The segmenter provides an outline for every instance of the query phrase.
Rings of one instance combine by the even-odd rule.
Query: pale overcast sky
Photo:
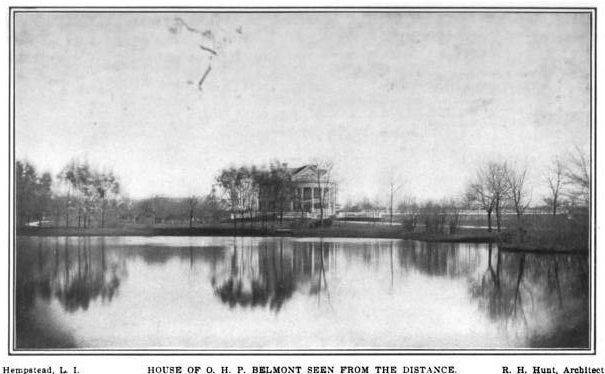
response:
[[[590,14],[435,13],[363,14],[205,14],[201,13],[111,14],[17,13],[15,18],[16,114],[16,156],[55,174],[73,157],[87,158],[92,164],[113,168],[131,198],[153,195],[183,196],[208,192],[219,170],[232,164],[268,164],[273,158],[297,166],[317,158],[329,158],[336,164],[343,198],[366,195],[372,198],[386,189],[389,170],[396,170],[404,182],[404,193],[423,199],[459,195],[479,164],[494,159],[530,165],[533,183],[543,183],[543,170],[554,155],[568,153],[575,145],[588,150],[590,131]],[[211,69],[199,90],[198,83],[211,64]],[[199,46],[215,49],[216,57]]]

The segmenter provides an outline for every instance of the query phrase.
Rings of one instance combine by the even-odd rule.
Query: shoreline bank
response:
[[[287,228],[254,228],[244,227],[235,229],[231,227],[199,227],[187,228],[181,227],[107,228],[103,229],[97,228],[82,229],[84,228],[31,227],[17,228],[17,236],[245,236],[268,237],[313,237],[372,238],[405,239],[399,229],[391,227],[364,228],[344,226],[346,227],[307,228],[309,227],[291,229]]]
[[[489,232],[479,229],[461,229],[457,234],[430,233],[424,232],[402,232],[401,227],[393,226],[373,226],[361,227],[357,225],[337,225],[332,227],[318,228],[303,227],[299,228],[249,228],[244,227],[235,229],[231,227],[156,227],[94,228],[26,227],[17,228],[16,236],[104,236],[108,237],[117,236],[141,236],[145,237],[158,236],[225,236],[280,237],[309,238],[321,237],[414,240],[432,243],[496,243],[503,251],[534,253],[588,253],[587,249],[574,249],[552,246],[541,246],[534,243],[517,244],[499,242],[497,233]]]

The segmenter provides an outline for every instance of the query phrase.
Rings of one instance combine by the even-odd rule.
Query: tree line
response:
[[[392,177],[385,182],[385,193],[372,200],[366,197],[356,202],[348,201],[342,209],[346,212],[358,212],[364,216],[347,218],[376,222],[383,221],[383,212],[391,216],[388,220],[392,225],[394,209],[405,231],[411,232],[422,226],[426,232],[455,233],[466,219],[470,226],[487,226],[487,231],[501,233],[505,223],[509,234],[514,233],[515,240],[523,241],[528,232],[551,232],[546,236],[563,238],[565,235],[578,236],[581,230],[585,238],[588,225],[588,208],[590,201],[590,163],[587,155],[578,148],[564,156],[555,157],[545,169],[541,171],[538,179],[546,194],[541,200],[533,200],[533,190],[529,180],[531,169],[527,167],[520,167],[508,161],[489,161],[478,167],[473,177],[468,180],[464,192],[457,196],[436,200],[418,201],[413,195],[399,196],[402,185],[395,183]],[[483,210],[485,219],[471,218],[462,211]],[[534,212],[549,212],[551,218],[532,214],[531,218],[525,215],[530,209]],[[506,223],[502,219],[506,211]]]
[[[70,161],[54,179],[48,171],[40,174],[30,162],[18,160],[15,165],[15,192],[17,224],[23,226],[31,224],[37,221],[37,225],[42,225],[44,220],[54,217],[54,225],[59,225],[60,218],[69,227],[71,215],[78,216],[78,227],[89,227],[94,216],[98,216],[100,226],[104,227],[106,210],[110,204],[114,204],[120,192],[120,185],[116,176],[110,171],[102,171],[94,169],[86,162]]]
[[[194,195],[184,198],[173,198],[158,196],[141,199],[130,199],[122,195],[119,179],[111,170],[95,168],[85,161],[72,160],[54,177],[49,173],[39,173],[31,163],[20,160],[15,164],[16,222],[21,226],[48,221],[57,226],[85,228],[128,225],[187,224],[190,228],[197,224],[229,221],[236,227],[245,221],[252,227],[259,224],[265,228],[269,221],[283,223],[285,213],[293,208],[303,219],[310,203],[297,188],[292,178],[292,170],[284,163],[275,160],[268,166],[232,166],[219,171],[211,192],[205,195]],[[502,232],[503,212],[507,211],[507,219],[514,219],[516,223],[506,222],[507,227],[515,226],[521,239],[529,222],[524,216],[532,203],[532,189],[528,181],[530,170],[505,161],[489,161],[478,168],[474,177],[468,180],[464,193],[452,198],[419,202],[411,195],[400,199],[401,185],[391,178],[386,182],[387,191],[383,199],[364,199],[355,203],[349,202],[343,207],[343,211],[372,213],[374,223],[382,219],[382,212],[388,212],[391,225],[396,214],[405,231],[414,231],[419,225],[429,232],[456,233],[462,221],[461,211],[471,209],[484,211],[488,231]],[[576,217],[584,213],[589,205],[590,177],[590,162],[585,154],[578,149],[565,157],[556,157],[542,174],[542,182],[549,195],[533,206],[548,210],[559,226],[565,221],[569,226],[571,216],[578,222]],[[316,174],[316,182],[315,205],[319,213],[320,222],[324,222],[328,188],[333,166],[331,162],[317,161],[311,165]]]
[[[17,222],[18,226],[41,225],[86,228],[96,227],[105,228],[108,223],[112,227],[127,225],[139,225],[152,226],[160,224],[193,226],[202,223],[217,223],[230,220],[237,229],[238,221],[248,221],[252,227],[258,222],[265,227],[269,221],[283,221],[285,212],[290,210],[291,202],[303,214],[302,196],[296,194],[291,171],[284,162],[274,161],[268,166],[231,166],[220,171],[210,193],[203,195],[194,195],[184,198],[156,196],[140,199],[133,199],[123,196],[119,179],[111,170],[95,168],[87,162],[73,159],[54,177],[48,172],[40,174],[30,162],[20,160],[16,162],[15,179]],[[323,192],[328,184],[332,164],[316,162],[314,170],[321,170],[317,179],[317,185]],[[319,202],[322,222],[326,196],[316,196]]]
[[[126,225],[136,225],[153,226],[159,224],[182,225],[188,221],[189,227],[202,222],[219,222],[227,218],[225,214],[225,204],[214,189],[208,194],[203,196],[193,195],[186,198],[176,198],[157,196],[140,199],[130,199],[122,194],[119,178],[110,170],[101,170],[91,166],[87,161],[71,160],[54,178],[49,172],[39,173],[33,165],[26,161],[18,160],[15,165],[15,188],[16,220],[17,226],[39,225],[51,225],[57,227],[99,228],[112,227],[120,227]]]
[[[472,205],[485,211],[488,224],[488,231],[492,231],[492,212],[495,217],[497,232],[501,231],[502,212],[504,208],[513,209],[519,229],[522,225],[522,218],[531,203],[532,197],[531,187],[528,183],[528,167],[518,168],[507,162],[495,162],[491,161],[479,168],[474,179],[469,184],[466,194],[467,201]],[[564,162],[561,157],[554,158],[544,175],[543,179],[548,188],[548,194],[543,201],[555,218],[564,206],[566,211],[575,210],[586,210],[589,205],[590,197],[590,167],[587,157],[577,148]]]

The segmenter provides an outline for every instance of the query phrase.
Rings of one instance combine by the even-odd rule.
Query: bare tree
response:
[[[324,210],[326,206],[326,196],[330,196],[329,194],[335,192],[332,191],[331,180],[333,168],[334,166],[332,162],[328,160],[318,160],[313,163],[317,185],[319,192],[320,223],[323,224],[324,218]]]
[[[237,214],[241,207],[240,200],[241,202],[241,188],[243,176],[237,168],[231,166],[231,168],[222,170],[221,173],[216,180],[218,184],[223,190],[227,204],[230,208],[233,221],[234,230],[237,230]]]
[[[293,190],[291,175],[286,163],[276,161],[270,164],[270,169],[266,178],[269,190],[271,190],[272,198],[267,200],[272,200],[272,212],[279,211],[280,223],[283,223],[284,212],[287,208],[287,204],[292,200]]]
[[[105,224],[105,214],[107,206],[107,202],[108,198],[116,197],[120,192],[120,185],[116,176],[110,171],[105,173],[93,172],[92,182],[96,191],[96,197],[99,201],[101,212],[101,228],[104,228]]]
[[[372,203],[372,207],[373,223],[375,226],[377,222],[381,222],[382,220],[381,213],[383,210],[387,210],[383,206],[381,197],[378,193],[374,198]]]
[[[189,218],[189,228],[192,228],[193,224],[193,220],[196,208],[198,204],[198,197],[197,197],[193,195],[188,198]]]
[[[506,183],[507,167],[506,163],[498,164],[500,163],[491,162],[487,165],[486,172],[486,178],[488,189],[489,189],[494,200],[494,207],[496,218],[497,232],[501,232],[501,216],[503,204],[508,194],[508,184]]]
[[[67,193],[65,201],[65,226],[68,227],[69,225],[69,207],[71,203],[71,198],[72,192],[77,191],[78,187],[78,181],[76,175],[76,161],[72,160],[69,164],[64,167],[57,177],[59,180],[67,186]]]
[[[83,216],[83,225],[85,229],[90,222],[90,214],[94,208],[96,195],[94,172],[87,161],[82,162],[77,160],[73,160],[63,169],[58,178],[68,185],[68,188],[75,193],[74,197],[78,207],[78,227],[82,227],[82,214]],[[69,190],[66,208],[66,212],[69,207]],[[67,212],[66,214],[66,222],[68,221]]]
[[[496,216],[497,231],[501,232],[501,212],[503,203],[508,192],[508,186],[506,182],[506,173],[507,167],[505,162],[501,164],[493,162],[489,163],[478,169],[476,179],[470,185],[467,190],[467,198],[470,202],[474,202],[482,209],[486,211],[488,224],[488,231],[492,232],[492,211]]]
[[[240,172],[242,175],[242,179],[240,185],[240,196],[241,200],[240,203],[243,208],[242,214],[248,211],[249,225],[250,227],[254,227],[254,222],[256,214],[258,210],[258,199],[259,189],[256,177],[259,173],[258,169],[254,166],[250,167],[241,167]]]
[[[565,180],[564,175],[565,169],[563,164],[559,158],[555,158],[547,172],[546,179],[548,186],[550,190],[550,196],[544,200],[551,207],[552,215],[556,216],[558,208],[561,204],[561,194],[565,184]]]
[[[575,204],[581,204],[588,207],[590,200],[590,165],[589,160],[585,153],[578,147],[576,147],[574,152],[569,157],[569,164],[566,169],[565,176],[570,187],[568,193],[571,201]]]
[[[417,225],[420,208],[416,201],[415,197],[409,196],[405,196],[398,205],[398,209],[403,215],[402,223],[404,230],[411,232],[414,231]]]
[[[470,184],[467,191],[467,200],[472,204],[474,203],[478,205],[478,207],[486,212],[487,218],[488,232],[492,232],[492,214],[494,207],[494,200],[492,195],[488,189],[486,183],[480,179],[478,174],[478,177],[476,181]]]
[[[393,224],[393,209],[396,197],[396,196],[402,187],[403,186],[396,181],[396,176],[391,171],[389,179],[389,203],[390,223],[391,227]]]
[[[509,167],[505,175],[508,193],[517,217],[518,222],[529,205],[531,200],[531,194],[528,190],[528,187],[526,183],[527,172],[527,168],[520,170],[516,170],[515,168]]]
[[[508,167],[505,175],[508,193],[511,202],[516,214],[516,220],[519,233],[519,240],[523,242],[522,216],[529,205],[531,200],[531,195],[526,184],[527,168],[521,170],[517,170],[512,167]]]

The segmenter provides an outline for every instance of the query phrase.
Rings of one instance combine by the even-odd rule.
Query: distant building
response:
[[[274,191],[266,187],[260,186],[259,193],[259,207],[262,212],[276,212],[280,211],[305,214],[307,216],[319,216],[321,207],[321,202],[323,197],[323,211],[324,219],[336,214],[337,206],[337,184],[332,180],[328,171],[323,169],[319,169],[319,179],[317,165],[305,165],[297,168],[287,168],[292,185],[292,189],[290,194],[280,196]]]
[[[291,210],[296,211],[311,212],[319,212],[320,208],[320,199],[323,195],[323,200],[324,216],[330,216],[336,214],[337,184],[331,179],[326,170],[319,169],[319,182],[317,167],[314,165],[306,165],[299,168],[292,170],[292,181],[294,185],[294,196],[291,203]]]

